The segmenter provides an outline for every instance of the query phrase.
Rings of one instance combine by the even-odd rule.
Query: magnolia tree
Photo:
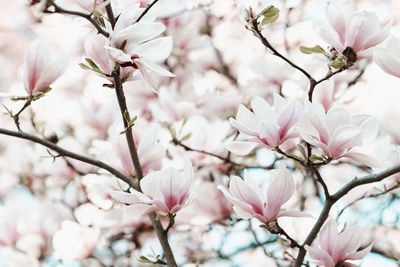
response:
[[[396,266],[400,256],[399,212],[400,164],[400,112],[398,108],[400,68],[400,7],[398,0],[308,1],[158,0],[149,1],[129,0],[1,0],[0,83],[3,114],[0,118],[0,266],[299,266]]]

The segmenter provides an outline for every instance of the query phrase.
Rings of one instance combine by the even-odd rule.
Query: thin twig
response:
[[[264,45],[265,46],[271,50],[274,55],[279,57],[285,61],[294,68],[298,70],[304,74],[310,81],[314,81],[315,83],[315,79],[305,70],[296,64],[286,57],[276,50],[262,34],[259,29],[257,20],[253,18],[252,23],[252,31],[257,38],[261,40],[261,41]]]
[[[138,18],[136,21],[136,23],[140,21],[148,12],[159,0],[155,0],[150,4],[149,4]]]
[[[72,15],[76,16],[81,17],[87,20],[95,27],[99,34],[101,34],[106,37],[110,36],[109,35],[109,33],[103,29],[101,25],[96,22],[92,17],[91,14],[88,14],[76,11],[66,10],[59,6],[51,0],[48,0],[47,3],[47,8],[51,6],[53,6],[55,10],[54,11],[44,10],[44,13],[56,13]]]
[[[180,146],[187,151],[190,151],[200,153],[214,157],[219,159],[225,162],[241,168],[248,168],[255,169],[253,168],[260,169],[264,169],[268,170],[273,169],[273,167],[274,163],[269,166],[255,166],[238,163],[230,159],[230,153],[225,157],[219,155],[208,151],[193,148],[188,146],[184,144],[175,137],[173,137],[172,142],[175,145]]]

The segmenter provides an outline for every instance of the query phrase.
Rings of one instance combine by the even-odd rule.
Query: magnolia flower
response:
[[[112,197],[121,202],[128,204],[138,204],[138,203],[150,205],[153,207],[149,210],[154,210],[166,214],[174,214],[190,203],[192,199],[191,189],[193,182],[193,169],[189,160],[185,159],[184,163],[185,163],[183,175],[173,168],[162,171],[158,171],[152,172],[140,180],[140,186],[142,193],[132,189],[127,193],[119,191],[114,191],[111,193]]]
[[[271,172],[271,176],[273,180],[268,189],[265,196],[260,190],[251,180],[247,171],[244,174],[244,180],[237,176],[231,176],[229,187],[229,193],[223,186],[218,186],[218,189],[222,191],[229,202],[233,205],[233,209],[238,216],[244,219],[248,219],[253,217],[263,223],[271,222],[282,216],[291,216],[295,217],[302,216],[309,216],[299,211],[282,211],[280,207],[291,198],[294,192],[294,182],[291,174],[284,165],[280,165],[279,169]]]
[[[297,136],[297,134],[293,132],[293,127],[298,121],[302,112],[302,106],[297,100],[287,101],[275,93],[274,98],[274,107],[271,107],[266,101],[259,97],[254,98],[251,104],[253,112],[249,111],[244,105],[240,105],[235,119],[231,118],[230,121],[233,126],[239,130],[241,134],[245,136],[245,141],[235,141],[227,145],[227,149],[232,152],[241,155],[246,155],[260,143],[267,147],[272,149],[277,147],[289,139]]]
[[[172,49],[172,37],[162,37],[153,39],[161,34],[165,30],[165,26],[159,22],[154,22],[155,17],[147,16],[143,17],[139,22],[134,22],[142,12],[144,10],[139,7],[139,3],[124,11],[119,17],[113,29],[109,22],[105,21],[106,28],[110,34],[108,42],[104,48],[108,49],[111,56],[114,60],[122,64],[127,63],[131,63],[134,67],[138,68],[145,79],[156,89],[155,81],[151,78],[151,72],[162,76],[175,77],[172,73],[162,67],[161,64],[169,55]]]
[[[362,235],[362,229],[356,226],[347,229],[339,234],[335,220],[331,219],[327,221],[319,234],[318,243],[319,246],[304,246],[312,258],[316,260],[318,265],[329,267],[339,266],[337,264],[350,267],[355,266],[359,266],[345,261],[350,260],[359,260],[369,253],[372,247],[372,244],[362,250],[357,251],[361,245]]]
[[[140,160],[144,175],[145,175],[150,171],[159,170],[161,167],[161,162],[165,155],[165,148],[161,145],[156,143],[157,141],[160,129],[160,124],[155,124],[146,132],[141,140],[136,136],[135,140],[137,147],[137,152]],[[128,145],[127,147],[125,136],[119,135],[114,137],[113,144],[114,148],[117,155],[121,163],[124,172],[128,175],[132,176],[136,176],[135,168],[134,167],[129,149]]]
[[[376,48],[374,51],[374,61],[386,72],[390,74],[399,78],[400,78],[400,40],[394,37],[392,37],[389,42],[386,48]]]
[[[371,167],[377,165],[376,159],[366,154],[359,152],[357,148],[362,145],[364,136],[369,136],[370,132],[375,132],[378,123],[371,117],[352,117],[347,110],[341,107],[330,108],[326,114],[323,107],[320,103],[310,103],[308,100],[305,104],[305,110],[304,115],[298,129],[301,136],[306,142],[321,149],[325,157],[335,160],[343,157],[348,158]]]
[[[25,55],[23,67],[24,73],[24,85],[25,89],[29,95],[32,95],[48,88],[55,80],[61,76],[64,71],[66,67],[65,60],[61,59],[53,60],[50,55],[48,48],[42,43],[37,40],[30,45]]]
[[[97,36],[92,36],[85,40],[85,49],[86,55],[88,55],[90,59],[94,61],[99,68],[100,71],[105,74],[110,75],[114,67],[114,62],[110,56],[107,49],[103,46],[106,44],[107,40],[104,36],[100,35],[95,35]],[[120,75],[121,79],[127,78],[125,77],[130,75],[131,71],[127,68],[122,68]],[[112,82],[112,77],[107,77],[102,74],[95,72],[106,78]]]
[[[330,1],[326,9],[329,25],[318,27],[317,31],[323,39],[333,47],[337,52],[342,53],[349,46],[357,55],[357,57],[362,56],[366,56],[366,50],[379,44],[388,36],[391,26],[391,22],[387,24],[381,29],[377,16],[373,13],[369,12],[356,12],[346,16],[339,7]],[[359,52],[363,52],[360,55]]]
[[[85,227],[73,221],[67,220],[62,223],[61,229],[54,234],[53,239],[54,257],[60,259],[66,259],[81,260],[87,258],[92,252],[97,245],[99,240],[100,234],[100,230],[97,228]]]

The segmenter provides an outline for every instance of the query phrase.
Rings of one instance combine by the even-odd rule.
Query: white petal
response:
[[[133,55],[137,55],[142,58],[145,58],[146,60],[159,63],[163,61],[170,55],[172,48],[173,44],[172,37],[161,37],[163,38],[159,38],[152,40],[140,45],[131,51],[129,51],[129,54]]]
[[[235,141],[232,142],[227,144],[226,143],[225,147],[227,150],[235,154],[243,156],[249,154],[258,144],[253,142]]]

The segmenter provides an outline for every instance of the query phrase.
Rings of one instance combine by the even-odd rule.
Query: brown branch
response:
[[[118,64],[113,71],[111,76],[112,76],[114,82],[113,84],[120,109],[123,122],[125,130],[125,135],[127,142],[132,162],[134,166],[137,180],[138,182],[134,188],[136,190],[141,192],[140,181],[143,177],[143,173],[142,169],[135,144],[131,126],[129,121],[126,120],[130,118],[129,111],[127,105],[122,83],[120,76],[120,67]],[[173,267],[177,267],[177,265],[171,248],[168,241],[168,234],[164,229],[162,225],[155,212],[150,212],[149,217],[155,230],[156,234],[163,249],[166,260],[167,260],[168,266]],[[112,25],[115,25],[116,21],[110,3],[106,7],[109,20]],[[140,20],[157,1],[154,1],[140,16],[136,22]]]
[[[320,174],[318,170],[315,166],[312,165],[310,168],[313,174],[317,177],[317,181],[321,184],[322,187],[324,192],[325,198],[327,200],[331,198],[328,188],[325,182]]]
[[[136,177],[139,181],[143,178],[143,172],[140,163],[132,132],[132,128],[129,126],[127,121],[124,115],[128,110],[120,76],[120,68],[118,65],[115,70],[111,73],[114,80],[114,86],[116,93],[117,98],[121,113],[125,128],[125,134],[129,149],[131,158],[135,169]],[[177,266],[172,250],[168,241],[168,234],[164,229],[162,225],[155,212],[151,212],[149,216],[161,245],[164,251],[164,254],[168,264],[168,266],[173,267],[177,267]],[[134,188],[135,189],[141,192],[140,183],[138,182]]]
[[[298,70],[302,73],[308,78],[310,85],[309,84],[308,97],[310,102],[312,102],[312,97],[315,87],[319,84],[337,74],[347,69],[347,66],[333,72],[328,73],[325,77],[319,80],[317,80],[303,68],[299,66],[283,55],[278,51],[269,43],[268,39],[263,36],[258,26],[258,24],[257,19],[253,19],[252,22],[252,26],[251,30],[258,39],[260,39],[264,46],[271,50],[273,54],[274,55],[279,57],[288,63],[289,65]]]
[[[306,252],[304,248],[305,245],[309,245],[313,242],[321,228],[325,222],[329,215],[329,213],[332,207],[338,200],[344,196],[350,191],[356,187],[361,185],[368,184],[381,181],[386,178],[396,173],[400,172],[400,164],[379,173],[369,175],[359,178],[355,178],[336,193],[326,200],[323,208],[317,221],[309,234],[300,250],[294,266],[299,267],[303,264],[303,262]]]
[[[332,196],[333,200],[337,201],[338,200],[345,195],[350,191],[356,187],[361,185],[368,184],[381,181],[386,178],[390,176],[399,172],[400,172],[400,164],[386,170],[375,174],[371,174],[360,178],[355,178],[336,193]]]
[[[106,170],[115,176],[119,178],[133,187],[132,179],[121,172],[115,169],[109,165],[101,161],[82,155],[72,152],[60,147],[53,143],[49,141],[45,140],[33,135],[20,131],[14,131],[6,129],[0,128],[0,134],[2,134],[28,140],[32,142],[40,144],[56,152],[61,156],[75,159]]]
[[[276,50],[262,34],[259,29],[257,20],[253,18],[252,23],[252,31],[257,38],[260,39],[264,46],[265,46],[272,51],[273,55],[277,56],[286,61],[289,65],[303,73],[310,81],[311,82],[312,81],[316,82],[314,78],[305,70],[296,64],[286,57]]]
[[[357,202],[364,199],[371,198],[377,198],[388,193],[397,189],[400,188],[400,183],[397,183],[392,186],[388,188],[386,188],[382,191],[378,193],[368,195],[367,193],[351,202],[341,209],[337,216],[340,217],[346,209],[350,207],[356,203]]]
[[[145,16],[148,12],[159,0],[155,0],[150,4],[149,4],[138,18],[135,22],[137,23],[138,22]]]
[[[273,169],[273,165],[275,164],[271,164],[270,166],[256,166],[248,165],[236,162],[231,159],[230,158],[230,152],[227,153],[229,154],[225,157],[219,155],[208,151],[193,148],[188,146],[184,144],[179,140],[175,137],[173,135],[172,139],[172,143],[175,145],[180,146],[186,151],[188,151],[200,153],[214,157],[219,159],[225,162],[238,167],[255,169],[254,168],[264,169],[268,170]]]
[[[108,37],[109,33],[102,28],[100,24],[99,24],[92,18],[92,14],[88,14],[80,12],[63,9],[63,8],[59,6],[51,0],[47,0],[46,6],[46,10],[42,11],[45,13],[57,13],[71,15],[81,17],[87,20],[95,27],[99,34],[101,34],[106,37]],[[53,11],[47,10],[48,6],[49,7],[53,6],[55,10]]]
[[[313,94],[314,90],[316,86],[324,81],[328,80],[329,79],[335,75],[342,72],[348,68],[345,67],[340,69],[339,69],[333,72],[329,72],[325,77],[317,81],[311,81],[310,79],[310,85],[308,93],[308,97],[310,102],[312,102]]]

